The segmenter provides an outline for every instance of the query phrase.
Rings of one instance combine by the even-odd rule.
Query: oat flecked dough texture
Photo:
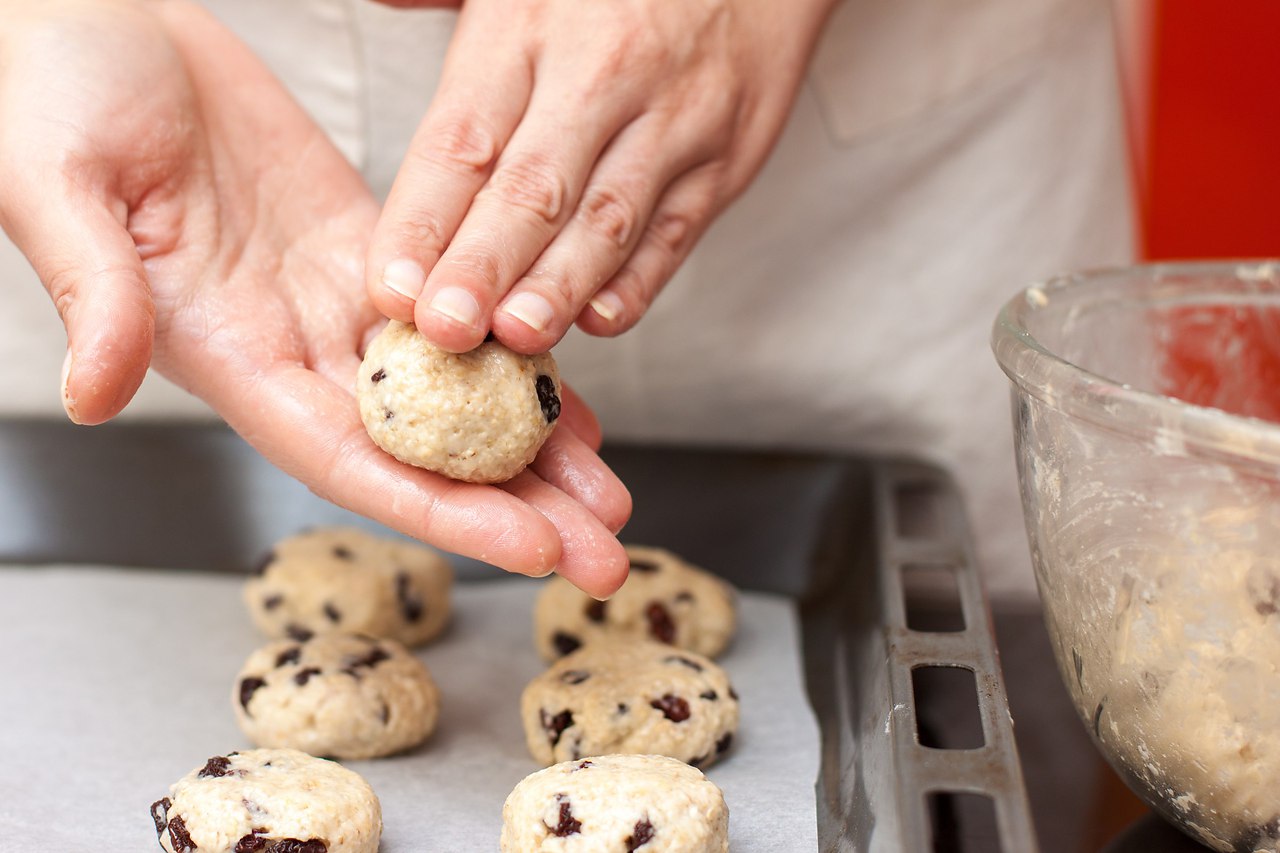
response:
[[[555,361],[549,353],[529,356],[516,353],[496,341],[487,341],[468,353],[450,353],[431,344],[411,325],[392,320],[369,345],[358,376],[356,390],[362,419],[373,442],[400,461],[463,481],[478,483],[506,482],[530,464],[552,431],[560,412],[561,385]]]
[[[261,563],[259,574],[245,583],[244,598],[255,624],[267,637],[300,640],[327,633],[364,634],[395,639],[413,648],[437,637],[449,622],[453,570],[448,560],[434,550],[401,540],[378,536],[353,527],[326,527],[303,532],[279,541]]]
[[[735,590],[725,581],[694,566],[667,550],[628,544],[627,551],[632,566],[625,584],[607,602],[596,601],[558,576],[547,581],[539,593],[534,610],[535,643],[540,655],[549,662],[596,640],[607,637],[649,638],[713,658],[725,650],[736,629]]]
[[[235,851],[287,850],[291,853],[377,853],[382,830],[381,806],[373,791],[361,776],[335,763],[294,750],[259,749],[213,757],[171,786],[169,795],[152,804],[151,811],[162,849],[171,853],[231,853]]]
[[[545,764],[613,753],[666,755],[702,768],[713,763],[730,749],[739,721],[739,700],[725,671],[704,656],[646,640],[617,639],[602,640],[563,658],[527,684],[521,698],[521,714],[530,755]]]
[[[366,759],[397,753],[423,742],[435,728],[439,711],[439,692],[427,668],[395,640],[328,633],[306,642],[276,641],[254,652],[245,663],[232,688],[232,706],[241,729],[257,746],[296,749],[315,755],[344,759]]]
[[[728,811],[721,791],[698,770],[676,760],[658,755],[608,755],[557,764],[528,776],[517,785],[504,803],[501,853],[615,853],[652,850],[667,853],[725,853],[728,849]]]

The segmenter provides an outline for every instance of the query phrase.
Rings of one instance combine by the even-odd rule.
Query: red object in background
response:
[[[1214,3],[1195,0],[1116,0],[1138,228],[1138,252],[1143,259],[1280,257],[1280,50],[1280,4],[1274,0],[1233,0]]]
[[[1195,0],[1114,0],[1129,140],[1139,256],[1144,260],[1280,257],[1280,65],[1276,59],[1280,20],[1280,3],[1275,0],[1236,0],[1214,3]],[[1280,422],[1280,317],[1274,309],[1197,308],[1164,320],[1175,325],[1166,339],[1163,392],[1192,402]]]

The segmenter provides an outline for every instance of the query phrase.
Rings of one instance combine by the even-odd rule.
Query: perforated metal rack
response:
[[[820,834],[822,851],[887,851],[913,853],[935,850],[1029,852],[1038,851],[998,660],[992,623],[975,561],[960,497],[950,477],[937,468],[911,462],[872,462],[868,472],[872,542],[849,542],[867,529],[863,524],[827,527],[834,534],[819,559],[819,582],[804,603],[804,633],[809,691],[823,730],[824,757],[819,789]],[[943,691],[923,686],[923,672],[973,673],[972,686],[964,690],[965,679],[947,679]],[[976,713],[981,735],[955,731],[954,724]]]

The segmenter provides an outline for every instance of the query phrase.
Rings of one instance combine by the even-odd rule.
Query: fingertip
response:
[[[382,266],[380,273],[369,282],[368,291],[374,306],[385,316],[403,322],[413,322],[416,302],[425,284],[426,276],[422,266],[416,261],[405,258],[396,258]]]
[[[488,325],[482,314],[481,302],[471,290],[455,285],[449,285],[431,292],[426,292],[418,299],[414,312],[414,321],[419,331],[433,343],[446,350],[459,353],[469,351],[482,343],[488,332]]]
[[[626,580],[629,570],[629,560],[623,546],[615,540],[606,549],[607,553],[599,554],[589,563],[578,563],[560,566],[558,573],[575,586],[597,600],[604,600],[616,593]]]

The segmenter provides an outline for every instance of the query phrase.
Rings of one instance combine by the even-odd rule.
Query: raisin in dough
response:
[[[263,747],[286,747],[340,759],[362,759],[388,755],[418,745],[433,732],[438,716],[439,693],[426,667],[394,640],[331,634],[305,642],[279,641],[259,649],[249,657],[234,684],[232,703],[241,729],[256,744]]]
[[[518,474],[531,462],[552,431],[560,412],[561,387],[556,363],[549,353],[530,356],[516,353],[496,341],[487,341],[468,353],[451,353],[431,345],[413,326],[393,320],[369,345],[357,381],[357,395],[362,419],[373,442],[400,461],[474,484],[505,482]]]
[[[534,614],[535,640],[539,653],[549,662],[603,636],[647,637],[711,657],[719,656],[732,638],[736,623],[734,590],[728,583],[662,549],[632,545],[626,547],[632,567],[624,586],[606,602],[596,601],[557,576],[546,582],[536,601]]]
[[[362,777],[338,764],[289,749],[259,749],[213,757],[171,786],[170,795],[152,804],[151,810],[161,847],[172,853],[377,853],[383,825],[378,798]]]
[[[622,853],[628,851],[675,853],[725,853],[728,849],[728,811],[721,790],[696,769],[674,759],[655,755],[609,755],[557,764],[526,777],[514,788],[503,807],[502,853]]]
[[[521,709],[527,744],[533,757],[544,764],[612,753],[667,755],[697,766],[708,766],[729,749],[739,718],[739,701],[725,672],[707,658],[652,641],[602,640],[563,658],[529,683],[522,696]]]
[[[356,528],[334,527],[306,531],[279,542],[263,562],[260,575],[246,583],[245,598],[257,626],[269,637],[301,640],[324,633],[358,633],[392,638],[412,647],[430,641],[442,631],[449,620],[452,570],[446,559],[430,549],[407,542],[376,536]]]

